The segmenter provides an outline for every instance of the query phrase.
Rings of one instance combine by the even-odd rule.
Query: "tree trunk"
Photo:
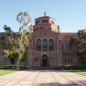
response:
[[[20,68],[20,62],[21,61],[17,60],[17,68],[15,69],[19,70]]]

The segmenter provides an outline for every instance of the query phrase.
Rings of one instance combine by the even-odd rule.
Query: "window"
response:
[[[72,63],[72,58],[65,58],[65,63]]]
[[[42,23],[48,23],[48,20],[42,20]]]
[[[63,44],[63,48],[64,50],[68,50],[69,48],[69,42],[67,41],[66,40]]]
[[[48,43],[46,39],[44,39],[43,42],[43,50],[46,51],[47,49]]]
[[[73,61],[71,57],[70,61],[72,64]]]
[[[36,21],[35,23],[37,26],[40,22],[41,21]]]
[[[34,61],[37,62],[38,60],[37,56],[36,58],[35,56]]]
[[[51,38],[49,41],[49,50],[53,50],[54,48],[54,42]]]
[[[36,46],[37,50],[41,50],[41,40],[39,38],[36,43]]]
[[[67,62],[67,59],[65,57],[65,62]]]

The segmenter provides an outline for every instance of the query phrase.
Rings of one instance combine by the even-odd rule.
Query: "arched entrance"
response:
[[[48,65],[48,56],[47,55],[43,55],[42,58],[42,65],[43,67],[47,67]]]

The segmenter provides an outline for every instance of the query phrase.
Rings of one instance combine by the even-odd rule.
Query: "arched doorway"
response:
[[[48,65],[48,56],[47,55],[43,55],[42,58],[42,65],[43,67],[47,67]]]

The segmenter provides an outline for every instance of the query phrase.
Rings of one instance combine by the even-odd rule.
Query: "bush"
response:
[[[70,65],[65,65],[64,64],[63,69],[67,70],[71,70],[72,68],[72,66]]]
[[[0,65],[0,69],[16,69],[16,65]],[[24,65],[20,65],[20,71],[22,69],[26,69],[26,66]]]
[[[86,70],[86,67],[82,66],[75,66],[69,65],[65,65],[64,64],[63,69],[68,70]]]

